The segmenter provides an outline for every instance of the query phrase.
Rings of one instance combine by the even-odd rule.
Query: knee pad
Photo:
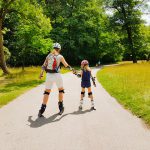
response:
[[[82,92],[80,93],[84,95],[85,93],[86,92]]]
[[[92,94],[92,92],[90,92],[89,91],[88,96],[91,96]]]
[[[59,90],[59,93],[65,93],[64,90],[63,88],[63,90]]]
[[[44,96],[46,94],[47,95],[51,94],[49,93],[51,92],[44,91]]]
[[[84,98],[85,95],[85,92],[81,92],[81,96],[82,94]]]

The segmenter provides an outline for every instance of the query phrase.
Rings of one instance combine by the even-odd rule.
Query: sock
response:
[[[80,102],[80,106],[84,105],[83,104],[83,99],[81,99]]]
[[[91,107],[94,107],[94,100],[91,100]]]

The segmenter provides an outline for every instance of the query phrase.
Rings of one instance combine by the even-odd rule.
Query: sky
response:
[[[147,5],[148,3],[148,8],[146,12],[146,14],[142,15],[142,19],[146,21],[146,25],[150,25],[150,0],[148,0]]]
[[[147,0],[148,8],[144,10],[141,11],[143,12],[142,19],[145,20],[145,24],[148,25],[150,25],[150,0]],[[108,10],[106,10],[106,12],[108,15],[112,15],[113,14],[112,11]]]
[[[142,15],[142,19],[146,21],[146,25],[150,25],[150,14],[146,15]]]

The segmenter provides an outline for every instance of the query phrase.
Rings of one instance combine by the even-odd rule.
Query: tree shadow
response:
[[[32,80],[23,82],[15,83],[10,83],[6,85],[5,84],[5,88],[9,87],[10,89],[11,87],[20,88],[29,87],[33,85],[33,86],[36,85],[37,85],[43,82],[36,80],[34,80],[30,81]]]
[[[22,88],[28,88],[32,86],[33,86],[33,87],[38,85],[42,83],[43,82],[41,82],[37,80],[31,80],[33,81],[28,81],[20,83],[10,83],[5,85],[5,86],[0,89],[0,93],[4,93],[11,92],[15,90],[19,90],[18,89],[20,90]]]
[[[42,117],[39,118],[39,117],[35,120],[32,119],[32,116],[29,116],[28,118],[28,122],[31,124],[29,126],[32,128],[37,128],[47,124],[57,122],[61,120],[63,118],[69,115],[80,115],[93,111],[90,109],[86,109],[88,110],[80,111],[80,110],[72,112],[72,113],[65,114],[61,116],[59,115],[58,113],[53,115],[48,118]],[[59,118],[56,117],[60,116]]]

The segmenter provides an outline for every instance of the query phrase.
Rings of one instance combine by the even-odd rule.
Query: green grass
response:
[[[129,63],[121,63],[121,64],[117,66],[113,66],[105,67],[101,70],[98,72],[97,77],[99,81],[107,91],[121,103],[126,108],[130,110],[136,115],[139,117],[144,119],[144,121],[150,125],[150,63],[142,62],[141,62],[137,64],[133,64],[128,62]]]
[[[0,107],[1,107],[14,99],[28,90],[44,82],[45,78],[45,77],[41,80],[38,79],[41,69],[41,67],[26,67],[24,71],[23,72],[21,68],[9,68],[11,74],[6,76],[3,76],[2,70],[0,70]],[[62,73],[66,73],[69,71],[63,68],[61,71]]]

